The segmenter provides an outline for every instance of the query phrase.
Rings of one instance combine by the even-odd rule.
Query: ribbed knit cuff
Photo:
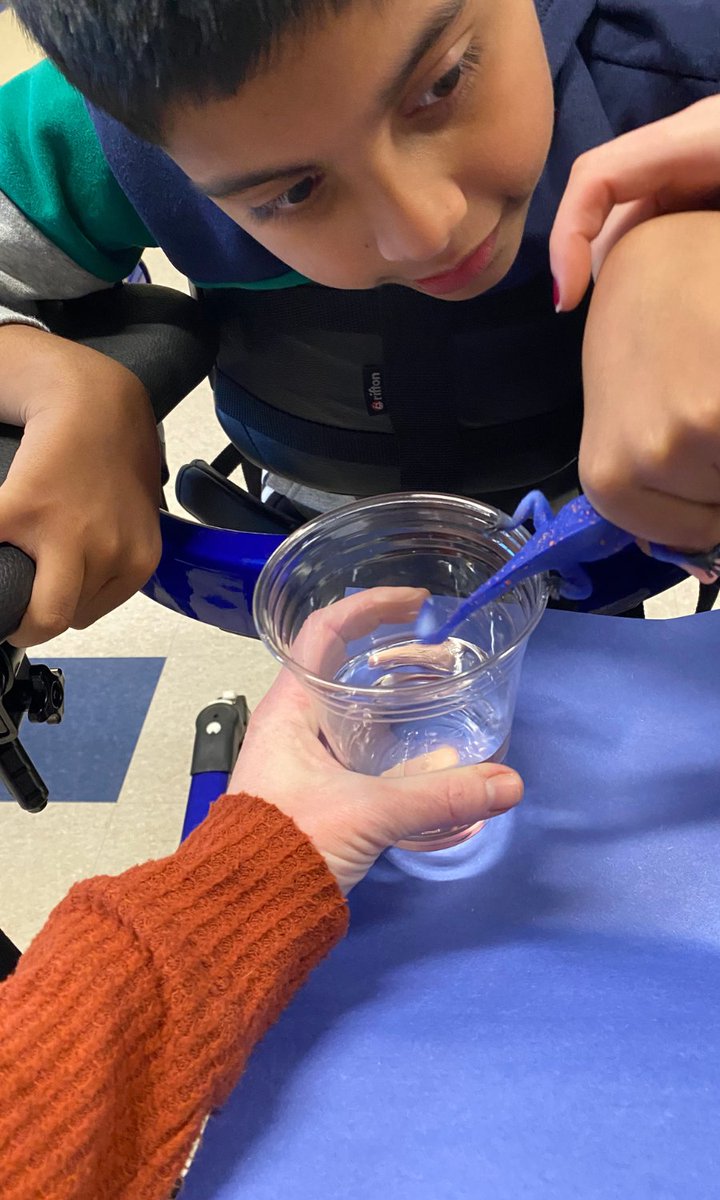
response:
[[[217,801],[207,819],[173,856],[134,868],[117,877],[100,877],[76,885],[51,916],[0,995],[0,1091],[0,1138],[5,1146],[3,1195],[20,1200],[30,1195],[105,1200],[151,1200],[171,1192],[208,1112],[219,1105],[238,1081],[250,1051],[313,968],[347,930],[347,906],[322,857],[288,817],[257,798],[227,796]]]

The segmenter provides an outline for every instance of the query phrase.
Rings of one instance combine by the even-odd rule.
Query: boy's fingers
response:
[[[69,557],[66,551],[60,552],[54,549],[45,549],[37,561],[35,581],[29,607],[19,627],[8,640],[14,645],[24,648],[42,643],[64,632],[73,622],[84,580],[84,559],[80,556]]]
[[[84,596],[78,604],[71,622],[73,628],[80,629],[86,629],[98,620],[123,604],[143,586],[147,579],[143,579],[136,588],[127,578],[113,578],[88,598]]]
[[[148,581],[157,567],[162,547],[159,532],[157,538],[147,537],[141,546],[137,545],[123,557],[123,575],[113,575],[108,579],[104,571],[93,578],[86,573],[83,591],[72,623],[75,628],[82,629],[86,628],[124,603],[139,591]]]
[[[720,506],[695,502],[650,489],[625,495],[618,493],[612,496],[594,494],[592,486],[586,482],[585,491],[591,502],[605,518],[625,529],[640,541],[656,543],[685,550],[689,553],[709,550],[720,543]]]

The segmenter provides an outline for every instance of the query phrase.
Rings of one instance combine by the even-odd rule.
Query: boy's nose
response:
[[[410,279],[430,274],[451,243],[454,233],[467,214],[467,203],[463,192],[453,180],[447,177],[430,181],[409,178],[384,187],[376,192],[373,205],[373,219],[375,240],[379,253],[386,262],[401,265]]]

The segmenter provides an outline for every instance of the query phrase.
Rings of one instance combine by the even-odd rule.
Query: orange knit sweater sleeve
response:
[[[217,800],[208,818],[171,857],[136,867],[117,877],[98,877],[75,886],[53,913],[9,980],[0,987],[0,1195],[11,1200],[168,1200],[208,1112],[223,1102],[239,1078],[250,1051],[313,968],[346,931],[347,907],[323,859],[289,818],[261,800],[244,796]]]

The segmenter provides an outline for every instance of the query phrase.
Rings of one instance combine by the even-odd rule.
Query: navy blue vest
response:
[[[288,270],[201,194],[160,149],[144,144],[97,109],[90,112],[109,164],[125,193],[174,265],[200,286],[198,296],[221,328],[221,345],[214,379],[218,416],[249,459],[300,483],[330,491],[362,495],[404,488],[447,490],[492,499],[507,509],[516,493],[536,485],[557,496],[573,484],[582,415],[581,350],[585,311],[557,318],[553,310],[547,246],[553,219],[573,162],[580,153],[632,127],[671,112],[718,88],[718,29],[713,25],[715,0],[605,0],[536,0],[555,83],[557,118],[551,153],[531,208],[519,259],[507,279],[489,294],[463,304],[449,304],[393,286],[366,293],[345,292],[309,285],[257,292],[241,286],[283,276]]]

